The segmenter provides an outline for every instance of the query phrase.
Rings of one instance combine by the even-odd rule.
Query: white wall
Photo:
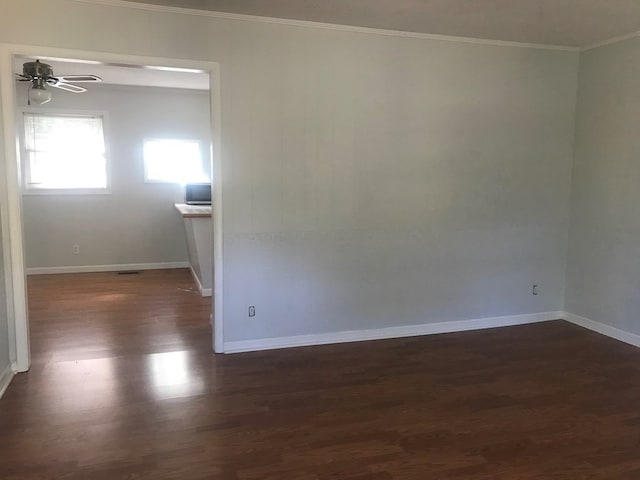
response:
[[[640,218],[638,206],[640,202],[640,136],[637,131],[640,120],[640,39],[636,38],[585,52],[581,56],[573,181],[571,229],[568,263],[566,307],[569,312],[631,333],[640,334]]]
[[[210,171],[209,147],[210,143],[209,93],[187,90],[114,86],[97,84],[88,86],[89,91],[83,94],[73,94],[54,89],[52,102],[41,107],[35,111],[54,112],[58,109],[77,111],[106,111],[105,130],[111,165],[111,195],[23,195],[27,267],[33,268],[181,262],[187,262],[186,238],[182,218],[172,205],[185,199],[183,187],[177,184],[157,183],[145,183],[142,150],[144,138],[176,138],[195,139],[201,142],[204,161]],[[26,91],[21,88],[17,96],[18,105],[26,109]],[[80,244],[80,255],[72,255],[72,244]]]
[[[9,328],[7,314],[7,299],[4,275],[0,275],[0,396],[1,398],[13,376],[12,361],[13,352],[9,337]],[[4,272],[4,261],[2,248],[0,245],[0,272]]]
[[[571,161],[578,53],[573,52],[471,44],[155,12],[64,0],[23,2],[0,0],[0,41],[220,62],[222,75],[223,204],[224,214],[224,305],[226,341],[384,327],[558,310],[563,304]],[[247,319],[247,305],[256,305],[256,317]],[[531,283],[540,284],[541,295],[531,296]]]
[[[9,337],[8,311],[7,308],[7,295],[5,275],[5,260],[4,241],[9,232],[5,227],[7,218],[4,218],[6,210],[6,204],[0,210],[0,237],[4,242],[0,242],[0,397],[2,394],[2,390],[7,386],[10,379],[9,371],[12,360],[13,352]],[[0,151],[4,151],[4,127],[1,114],[0,117]],[[0,185],[0,192],[4,189],[5,185]]]
[[[7,306],[6,287],[4,275],[0,275],[0,391],[2,388],[2,374],[10,367],[11,361],[10,354],[11,350],[9,342],[9,335],[7,317]],[[2,248],[0,244],[0,272],[4,272],[4,258]]]

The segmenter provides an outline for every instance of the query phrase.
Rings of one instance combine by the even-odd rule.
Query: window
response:
[[[27,190],[98,190],[107,191],[107,166],[103,126],[103,117],[99,115],[56,115],[24,112],[25,136],[24,140],[25,156],[25,174]]]
[[[145,181],[150,182],[193,183],[210,182],[210,177],[204,172],[199,140],[165,139],[145,139],[144,147]]]

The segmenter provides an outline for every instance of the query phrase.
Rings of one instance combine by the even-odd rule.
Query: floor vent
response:
[[[139,271],[132,270],[130,271],[118,271],[117,274],[120,275],[134,275],[142,273]]]

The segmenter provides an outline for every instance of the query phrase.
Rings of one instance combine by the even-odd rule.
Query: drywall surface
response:
[[[4,275],[0,275],[0,378],[2,375],[11,364],[11,351],[8,328],[7,315],[7,304],[6,287]],[[2,250],[2,245],[0,245],[0,272],[4,273],[4,258]]]
[[[559,310],[563,305],[575,99],[578,56],[575,52],[470,44],[179,14],[66,0],[22,2],[1,0],[0,41],[220,62],[222,78],[222,160],[223,230],[225,342],[418,324]],[[538,297],[530,294],[533,282],[541,286]],[[247,306],[256,306],[256,317],[248,318]]]
[[[210,130],[208,93],[173,89],[115,86],[92,84],[85,94],[74,94],[55,89],[53,101],[39,108],[26,107],[26,92],[20,89],[17,97],[18,105],[25,110],[46,113],[105,113],[105,138],[110,164],[111,194],[69,195],[24,194],[23,199],[27,267],[33,268],[183,262],[187,260],[186,241],[182,217],[174,208],[174,203],[184,201],[183,186],[171,183],[149,183],[144,181],[143,142],[145,138],[172,138],[200,140],[203,159],[210,172]],[[72,245],[80,245],[80,255],[72,254]],[[22,112],[18,111],[18,124],[22,126]]]
[[[8,232],[4,225],[6,218],[2,218],[6,210],[5,208],[0,208],[0,238],[3,240],[0,243],[0,391],[4,386],[2,381],[6,378],[7,370],[11,364],[13,354],[11,344],[9,338],[9,332],[6,282],[11,281],[5,278],[5,256],[4,245]],[[2,120],[2,116],[0,116],[0,152],[4,152],[4,128]],[[1,189],[5,186],[0,186]]]
[[[0,271],[3,275],[0,275],[0,390],[3,386],[2,384],[3,376],[11,364],[11,349],[9,337],[7,313],[7,302],[6,287],[4,275],[4,258],[2,250],[2,245],[0,245]]]
[[[569,312],[636,334],[640,334],[640,222],[638,207],[640,200],[640,163],[637,156],[640,151],[640,137],[637,126],[640,121],[640,40],[636,38],[585,52],[581,55],[573,180],[571,225],[567,274],[566,308]]]

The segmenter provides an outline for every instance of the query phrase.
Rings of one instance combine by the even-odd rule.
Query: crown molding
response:
[[[636,31],[631,33],[615,37],[602,41],[583,47],[580,50],[583,52],[591,50],[605,46],[614,44],[638,37],[640,36],[640,31]]]
[[[135,9],[156,12],[196,16],[230,20],[273,24],[357,33],[441,41],[482,45],[563,51],[580,52],[580,47],[496,40],[456,36],[432,34],[375,28],[316,22],[241,14],[192,9],[181,7],[155,5],[126,0],[72,0],[77,2]]]

